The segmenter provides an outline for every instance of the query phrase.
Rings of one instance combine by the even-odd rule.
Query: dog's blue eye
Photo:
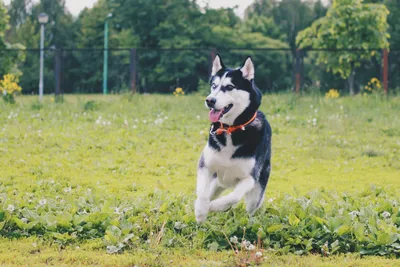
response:
[[[216,89],[217,86],[214,82],[211,86],[212,89]]]
[[[225,86],[226,90],[233,90],[235,87],[232,85],[229,85]]]

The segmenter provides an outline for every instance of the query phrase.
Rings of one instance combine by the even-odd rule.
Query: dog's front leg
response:
[[[199,164],[197,172],[197,185],[196,190],[197,198],[195,204],[195,214],[197,222],[201,223],[205,221],[209,211],[210,199],[210,186],[212,178],[212,174],[205,165],[203,156],[202,154]]]
[[[233,205],[239,202],[245,195],[247,193],[254,188],[255,184],[254,178],[250,176],[249,176],[238,183],[233,191],[227,195],[212,201],[211,200],[210,207],[210,211],[214,212],[223,211],[227,210],[228,209]]]

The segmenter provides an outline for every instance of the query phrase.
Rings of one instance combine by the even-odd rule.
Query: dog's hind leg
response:
[[[219,211],[224,211],[228,209],[233,205],[239,202],[246,194],[247,193],[253,189],[254,187],[255,182],[253,177],[249,176],[238,183],[233,191],[227,195],[212,201],[211,200],[210,207],[210,211],[216,212]]]
[[[268,160],[265,165],[263,167],[254,188],[249,192],[247,193],[245,198],[246,208],[247,212],[252,216],[260,207],[263,203],[265,194],[265,190],[267,185],[270,173],[270,164]]]
[[[246,194],[245,199],[246,209],[248,213],[252,216],[256,211],[262,204],[264,200],[265,185],[263,186],[259,183],[257,182],[255,186],[251,191]]]

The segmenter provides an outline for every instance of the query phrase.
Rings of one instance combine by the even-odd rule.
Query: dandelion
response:
[[[8,205],[7,209],[5,209],[11,213],[15,210],[15,209],[14,205],[10,205],[12,204]]]

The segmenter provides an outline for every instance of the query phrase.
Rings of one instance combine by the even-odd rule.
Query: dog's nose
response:
[[[206,97],[206,102],[207,106],[211,108],[215,105],[216,101],[216,99],[212,97],[208,97],[207,99]]]

